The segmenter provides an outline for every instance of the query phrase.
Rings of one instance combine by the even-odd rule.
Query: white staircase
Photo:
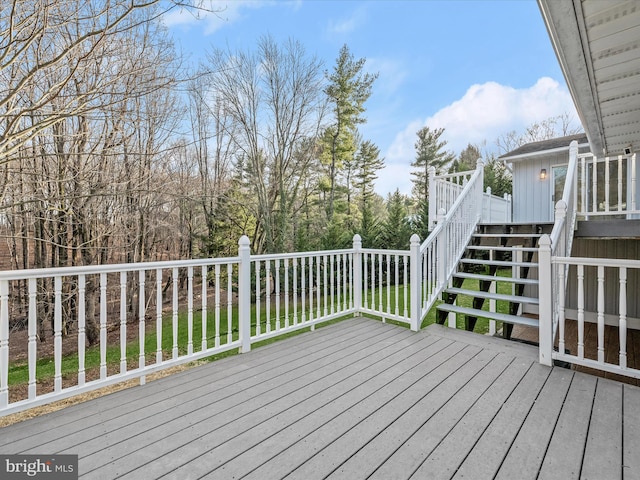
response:
[[[504,225],[480,224],[472,236],[464,254],[443,295],[444,303],[437,306],[437,323],[444,323],[451,314],[465,316],[465,329],[473,331],[479,317],[503,323],[502,333],[505,338],[510,338],[513,325],[518,324],[537,327],[539,322],[535,315],[523,315],[524,307],[538,304],[538,280],[537,263],[538,241],[542,234],[551,232],[552,224],[508,224]],[[508,284],[508,288],[497,287],[500,284]],[[503,293],[495,293],[501,289]]]

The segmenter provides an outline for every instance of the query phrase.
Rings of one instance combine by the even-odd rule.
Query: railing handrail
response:
[[[425,269],[420,273],[421,279],[421,289],[419,293],[421,302],[419,318],[412,318],[412,322],[419,324],[433,306],[451,277],[482,214],[483,202],[483,163],[479,158],[477,167],[451,206],[448,212],[440,211],[436,225],[429,235],[417,249],[416,269]],[[414,305],[411,312],[419,307]]]
[[[592,216],[633,215],[640,215],[640,201],[638,197],[638,185],[636,155],[620,155],[599,157],[590,152],[578,155],[581,162],[581,178],[576,189],[576,195],[580,200],[578,214],[587,219]],[[604,183],[597,173],[597,167],[602,164],[604,168]],[[617,170],[617,177],[611,177],[611,166],[615,166]],[[592,165],[591,178],[587,180],[588,164]],[[615,188],[617,195],[611,196],[611,187]],[[626,170],[622,166],[625,159],[627,163]],[[627,188],[623,190],[624,183]],[[602,206],[602,210],[598,209]]]
[[[49,278],[59,276],[67,276],[88,275],[104,273],[118,273],[124,271],[130,272],[150,270],[176,268],[180,268],[192,266],[211,266],[209,265],[236,263],[240,262],[240,256],[233,257],[211,258],[146,262],[111,264],[68,266],[70,267],[37,268],[17,270],[10,270],[0,271],[0,280],[21,280],[27,278]]]
[[[482,175],[482,167],[478,167],[473,173],[466,185],[449,210],[445,215],[441,222],[438,222],[437,226],[434,229],[421,245],[421,251],[424,251],[427,247],[428,242],[435,238],[435,235],[442,230],[442,224],[448,223],[455,214],[471,191],[473,190],[478,177]],[[482,163],[479,158],[479,163]]]

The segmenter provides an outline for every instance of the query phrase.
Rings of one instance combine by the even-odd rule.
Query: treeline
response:
[[[374,190],[375,181],[384,164],[379,147],[361,135],[359,128],[366,120],[366,102],[373,93],[377,76],[365,70],[365,59],[355,58],[346,45],[339,51],[334,65],[329,68],[294,39],[280,44],[267,35],[251,50],[212,49],[196,70],[186,68],[161,22],[163,12],[185,3],[127,0],[38,2],[19,0],[0,6],[0,226],[11,260],[10,268],[18,269],[236,255],[238,237],[247,233],[255,253],[332,249],[349,245],[354,233],[360,233],[368,247],[406,248],[412,231],[426,237],[428,191],[425,173],[431,164],[441,171],[474,169],[480,147],[471,145],[457,156],[446,150],[441,129],[422,128],[417,135],[413,172],[414,190],[410,196],[396,192],[383,199]],[[485,177],[497,195],[511,190],[509,172],[495,159],[487,164]]]

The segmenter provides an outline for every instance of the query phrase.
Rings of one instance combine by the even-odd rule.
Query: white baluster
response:
[[[308,320],[310,321],[314,320],[314,294],[313,271],[313,257],[309,256],[308,259],[308,277],[309,287],[308,285],[309,293],[309,315]],[[314,330],[314,327],[312,325],[311,330]]]
[[[565,266],[562,264],[557,264],[559,281],[558,282],[558,287],[557,291],[558,301],[559,329],[559,351],[562,356],[565,352],[565,284],[564,278],[565,276]]]
[[[626,349],[627,339],[627,267],[620,267],[619,270],[619,327],[619,342],[620,346],[619,355],[619,366],[623,369],[627,369],[627,353]]]
[[[178,281],[178,268],[172,268],[172,281],[173,285],[172,300],[172,358],[177,360],[179,351],[178,350]]]
[[[214,274],[215,278],[214,289],[215,298],[214,303],[214,323],[215,321],[214,330],[214,345],[216,348],[220,346],[220,301],[221,303],[220,294],[221,289],[220,280],[220,265],[216,264],[214,268]],[[228,264],[227,269],[231,268]]]
[[[139,300],[139,364],[139,369],[144,369],[146,365],[145,345],[146,333],[146,324],[145,320],[146,312],[146,305],[145,286],[146,272],[142,269],[139,273],[139,292],[138,296]],[[140,385],[144,385],[146,382],[146,378],[144,375],[140,377]]]
[[[622,206],[623,200],[622,195],[623,197],[623,190],[622,192],[623,184],[622,176],[623,172],[623,158],[620,154],[618,157],[618,171],[617,194],[618,192],[617,201],[617,211],[620,212],[623,210]]]
[[[105,379],[107,376],[106,352],[107,348],[107,273],[101,273],[100,276],[100,379]]]
[[[297,314],[298,306],[298,288],[297,290],[298,282],[297,269],[298,261],[297,257],[292,259],[293,269],[293,324],[294,326],[298,324],[298,312]]]
[[[127,287],[127,272],[123,271],[120,274],[120,372],[124,374],[127,370],[127,353],[126,349],[127,345],[127,317],[126,313],[127,301],[127,295],[126,291]]]
[[[227,264],[227,343],[231,343],[233,340],[233,278],[233,264]],[[247,288],[247,291],[250,291],[250,288]]]
[[[86,334],[86,302],[85,298],[86,292],[86,279],[84,274],[80,274],[78,277],[78,386],[80,387],[84,386],[86,378],[85,367],[85,356]],[[34,285],[34,289],[36,289],[37,285]]]
[[[577,311],[578,333],[578,339],[577,344],[578,356],[580,359],[584,359],[584,324],[585,320],[584,311],[585,306],[584,287],[584,265],[577,265],[578,293]]]
[[[597,282],[598,286],[597,301],[597,318],[598,340],[598,363],[604,363],[605,359],[604,350],[604,338],[605,326],[604,311],[605,305],[604,282],[604,266],[600,265],[597,268]]]
[[[605,159],[604,167],[605,169],[605,212],[609,212],[610,208],[610,160],[608,156]]]
[[[188,304],[187,317],[188,335],[187,354],[192,356],[193,352],[193,292],[193,267],[189,266],[187,269],[188,283],[188,298],[187,300]]]
[[[592,210],[595,214],[598,210],[597,201],[597,157],[594,156],[592,163]]]
[[[280,259],[275,259],[275,290],[276,312],[276,320],[275,327],[278,332],[281,328],[280,313],[280,303],[281,299],[280,294],[281,296],[280,289],[281,289],[280,284]]]
[[[207,312],[208,304],[208,270],[206,265],[201,266],[201,337],[202,335],[201,344],[201,351],[205,351],[207,348],[207,336],[208,310]]]
[[[256,320],[255,335],[258,336],[261,334],[261,319],[260,288],[261,277],[260,276],[261,264],[258,259],[255,263],[255,308]]]
[[[271,282],[271,261],[266,259],[265,264],[265,300],[266,322],[265,327],[266,333],[271,333],[271,315],[270,317],[271,309],[271,293],[272,289]]]
[[[284,262],[284,282],[285,294],[284,309],[285,329],[289,327],[290,322],[289,315],[290,292],[289,289],[289,259],[285,257]]]
[[[55,370],[54,379],[54,391],[59,392],[62,388],[62,376],[61,372],[62,360],[62,278],[58,276],[54,277],[54,366]]]
[[[409,288],[408,265],[409,259],[408,255],[403,255],[403,264],[404,272],[403,279],[404,303],[403,314],[404,318],[409,318],[408,306],[408,294]]]
[[[37,394],[36,374],[37,354],[37,280],[34,278],[29,278],[28,283],[29,306],[28,313],[28,367],[29,371],[28,390],[28,399],[34,399]]]
[[[162,342],[163,322],[163,309],[162,278],[163,276],[162,269],[158,268],[156,271],[156,363],[161,363],[163,360]]]
[[[301,259],[301,322],[304,323],[306,322],[306,260],[304,256]]]
[[[330,256],[330,310],[331,314],[334,314],[336,310],[335,301],[335,257],[332,253]]]

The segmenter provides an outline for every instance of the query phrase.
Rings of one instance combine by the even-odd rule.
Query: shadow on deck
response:
[[[115,393],[50,414],[0,429],[0,453],[79,454],[80,478],[214,478],[296,479],[521,478],[638,478],[640,474],[640,388],[570,370],[539,366],[535,347],[432,325],[419,333],[367,319],[353,319],[290,338],[246,353],[201,366],[144,385]]]

